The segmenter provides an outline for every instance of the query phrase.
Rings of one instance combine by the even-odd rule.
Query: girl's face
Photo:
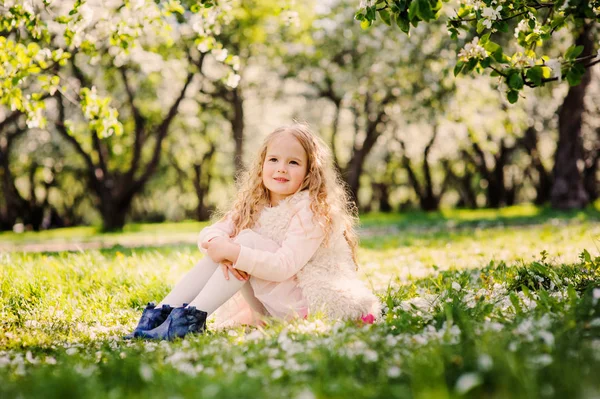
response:
[[[268,145],[262,171],[262,175],[263,183],[270,193],[270,199],[271,205],[276,205],[283,199],[295,193],[300,187],[307,173],[308,160],[306,152],[300,143],[294,136],[289,133],[283,133],[277,137]]]

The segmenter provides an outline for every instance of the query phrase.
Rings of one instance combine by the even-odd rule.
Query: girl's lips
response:
[[[288,180],[289,179],[279,178],[275,178],[274,180],[278,181],[279,182],[287,182]]]

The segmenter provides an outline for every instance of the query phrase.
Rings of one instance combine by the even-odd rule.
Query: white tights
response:
[[[206,256],[197,262],[195,266],[183,276],[168,295],[158,304],[157,308],[164,304],[168,304],[173,307],[181,307],[185,303],[211,314],[241,289],[244,298],[256,313],[267,314],[266,310],[262,304],[256,297],[249,281],[238,279],[229,274],[229,280],[226,280],[220,265],[212,261],[210,257]],[[250,230],[244,230],[233,240],[237,243],[257,249],[261,249],[275,252],[278,247],[273,241],[269,240]]]

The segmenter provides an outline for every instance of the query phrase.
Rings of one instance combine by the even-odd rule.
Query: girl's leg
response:
[[[163,304],[167,304],[173,307],[181,307],[185,303],[190,303],[198,294],[203,288],[216,270],[220,271],[220,267],[207,256],[206,256],[199,261],[198,261],[194,267],[183,276],[171,291],[156,307],[160,308]]]
[[[209,315],[213,312],[247,284],[247,287],[242,292],[250,305],[253,309],[260,312],[264,311],[264,307],[254,296],[253,290],[247,281],[242,281],[232,278],[226,280],[221,270],[216,270],[212,275],[200,292],[197,297],[190,302],[190,306],[196,306],[196,308],[207,312]],[[244,230],[234,238],[234,242],[255,249],[259,249],[274,252],[280,247],[273,241],[265,238],[251,230]],[[247,297],[251,297],[249,302]]]

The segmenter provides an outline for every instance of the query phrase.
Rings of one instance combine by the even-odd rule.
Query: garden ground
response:
[[[193,241],[202,224],[192,223],[129,226],[121,234],[101,234],[89,227],[38,233],[0,233],[0,397],[191,397],[386,398],[397,397],[432,398],[477,397],[506,398],[536,397],[561,398],[599,398],[600,383],[596,373],[600,365],[600,213],[597,207],[579,212],[562,213],[523,205],[500,210],[446,211],[434,214],[368,215],[361,219],[360,272],[384,302],[384,315],[374,325],[328,321],[317,315],[287,325],[274,321],[265,327],[215,331],[171,343],[120,340],[122,335],[132,329],[145,303],[159,300],[200,255]],[[62,251],[74,242],[81,248],[76,251]]]

